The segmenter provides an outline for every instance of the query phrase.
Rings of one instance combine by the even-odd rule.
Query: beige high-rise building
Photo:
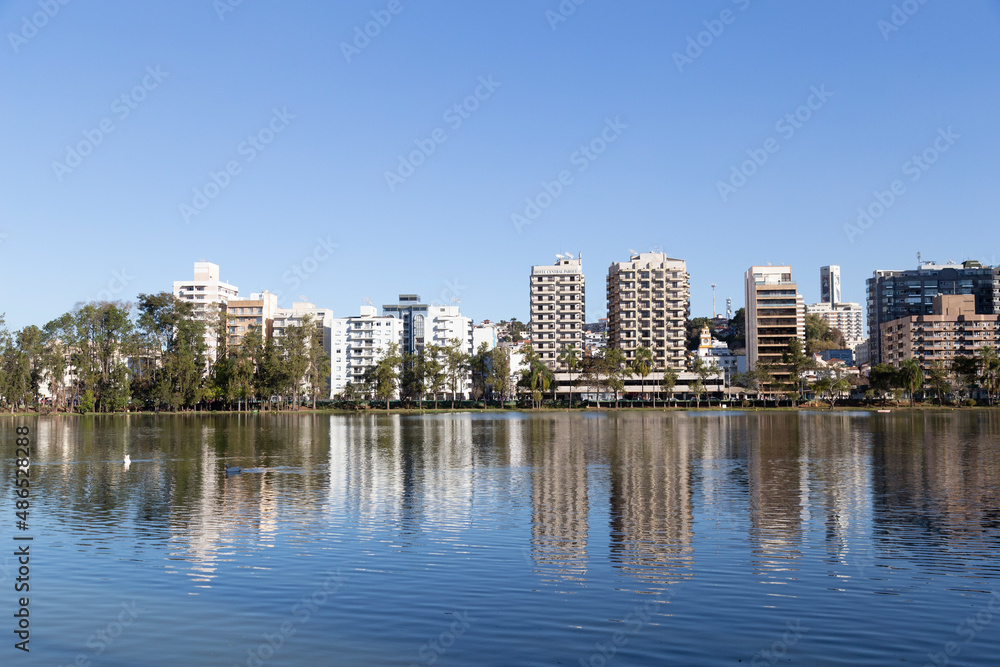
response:
[[[531,345],[549,368],[556,369],[562,366],[558,361],[558,357],[565,347],[572,343],[582,356],[584,345],[583,326],[585,322],[585,282],[582,270],[582,255],[575,258],[559,255],[554,265],[533,266],[530,278],[530,307]]]
[[[803,343],[803,352],[805,347],[805,310],[802,297],[797,291],[797,284],[792,279],[792,268],[787,266],[752,266],[745,272],[745,287],[746,309],[745,314],[748,369],[753,370],[759,362],[770,366],[774,385],[787,382],[789,375],[782,367],[782,354],[786,349],[790,340],[797,338]]]
[[[611,264],[607,280],[608,320],[607,347],[620,349],[630,362],[635,359],[635,349],[643,345],[653,351],[656,369],[671,368],[682,371],[686,364],[686,321],[690,311],[689,277],[684,260],[670,258],[661,252],[631,254],[630,261]]]
[[[904,360],[915,359],[928,371],[937,361],[949,368],[956,356],[979,357],[982,349],[988,347],[995,349],[1000,345],[1000,315],[984,315],[976,313],[976,295],[939,295],[932,298],[932,314],[909,316],[881,324],[881,349],[883,362],[898,367]]]
[[[261,293],[252,293],[248,299],[231,299],[227,305],[227,323],[228,343],[231,353],[239,345],[246,334],[252,327],[257,327],[265,340],[271,338],[273,333],[273,323],[277,309],[277,296],[265,290]]]

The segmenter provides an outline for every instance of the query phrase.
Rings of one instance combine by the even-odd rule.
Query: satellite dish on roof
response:
[[[633,255],[638,254],[634,249],[629,248],[629,253]]]
[[[364,297],[363,300],[367,305],[375,307],[374,306],[374,304],[372,300],[368,297]]]
[[[564,255],[560,254],[556,254],[557,259],[564,259]]]
[[[568,259],[572,259],[574,258],[572,254],[567,252],[565,254]]]

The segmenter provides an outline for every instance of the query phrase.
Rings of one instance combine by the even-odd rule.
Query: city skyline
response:
[[[743,0],[695,6],[545,2],[528,6],[491,3],[467,7],[437,7],[383,0],[348,6],[206,2],[187,6],[55,3],[20,0],[0,5],[4,42],[0,80],[10,97],[2,112],[10,139],[0,169],[6,187],[0,212],[0,278],[13,287],[0,302],[9,330],[43,324],[84,301],[166,291],[201,258],[221,265],[222,279],[249,292],[279,292],[283,308],[301,299],[352,317],[367,297],[381,305],[403,291],[448,304],[455,297],[472,320],[529,319],[529,267],[553,262],[557,253],[581,253],[593,287],[633,251],[660,251],[687,261],[692,316],[711,315],[713,283],[719,313],[731,297],[734,311],[743,305],[743,273],[751,264],[790,264],[806,304],[820,302],[818,267],[840,265],[843,301],[865,303],[865,281],[874,271],[915,269],[918,260],[1000,262],[988,239],[1000,202],[991,168],[1000,137],[994,118],[1000,95],[1000,3],[916,4],[909,14],[890,1],[836,6],[769,5]],[[606,300],[589,298],[586,322],[605,316]],[[958,219],[964,233],[941,234]]]

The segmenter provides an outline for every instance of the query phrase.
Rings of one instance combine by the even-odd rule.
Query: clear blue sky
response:
[[[409,291],[435,301],[455,285],[464,313],[476,319],[528,318],[528,269],[563,252],[584,253],[589,321],[605,315],[605,278],[610,262],[628,260],[629,250],[660,249],[689,263],[693,315],[711,314],[711,283],[717,283],[720,311],[727,296],[743,305],[742,273],[753,263],[790,263],[807,303],[818,300],[819,266],[842,265],[844,299],[864,302],[864,280],[877,268],[912,268],[919,250],[925,259],[1000,262],[997,225],[1000,206],[1000,1],[860,0],[821,3],[713,0],[699,3],[587,0],[558,23],[559,0],[284,2],[257,0],[109,1],[0,0],[0,124],[4,138],[0,155],[0,307],[11,329],[47,322],[80,301],[171,289],[172,280],[190,278],[194,260],[212,260],[240,291],[280,290],[284,306],[300,295],[343,316],[355,314],[366,296],[380,306]],[[904,190],[851,244],[844,227],[898,179]],[[511,219],[565,171],[566,183],[540,216],[518,231]],[[385,177],[422,141],[436,148],[413,173],[390,187]],[[768,160],[724,199],[717,185],[751,154]],[[231,162],[237,170],[206,205],[194,196]],[[906,163],[950,129],[935,163],[922,170]],[[344,56],[373,14],[390,20],[367,44]],[[613,140],[593,159],[576,152],[602,135]],[[704,46],[679,67],[677,58],[699,35]],[[447,110],[479,91],[464,118]],[[66,148],[82,143],[86,154],[74,168]],[[294,286],[290,272],[305,261],[307,280]],[[776,123],[799,111],[799,128]],[[180,205],[205,207],[185,220]],[[317,238],[338,244],[328,257]]]

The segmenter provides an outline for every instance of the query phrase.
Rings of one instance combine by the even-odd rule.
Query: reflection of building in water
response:
[[[422,533],[433,534],[437,539],[467,528],[471,519],[474,476],[471,417],[461,415],[406,417],[396,414],[331,417],[329,506],[332,513],[371,532],[387,528],[399,531],[404,538]]]
[[[532,417],[525,424],[532,474],[532,556],[536,565],[545,572],[553,574],[563,579],[583,579],[587,572],[588,502],[586,455],[583,443],[578,440],[580,421],[567,419],[563,415]]]
[[[801,554],[799,547],[802,537],[802,524],[809,519],[808,452],[802,447],[799,430],[799,420],[787,414],[758,414],[755,426],[748,433],[747,467],[750,497],[750,542],[752,546],[756,571],[796,571],[794,562]]]
[[[688,578],[693,561],[693,519],[690,451],[692,420],[682,417],[665,420],[661,414],[626,413],[616,417],[609,425],[610,459],[611,559],[615,566],[641,579],[667,584]]]
[[[856,566],[871,558],[870,548],[866,543],[870,528],[871,509],[870,454],[871,437],[866,428],[870,416],[849,415],[839,411],[823,415],[799,414],[801,444],[802,450],[808,454],[808,459],[818,463],[809,470],[811,492],[820,496],[824,517],[825,540],[828,554],[833,562]]]
[[[1000,463],[996,445],[1000,431],[1000,416],[984,411],[961,413],[918,413],[893,415],[873,422],[873,532],[877,551],[911,559],[929,566],[962,569],[958,554],[967,553],[969,558],[986,559],[994,557],[1000,542]]]

